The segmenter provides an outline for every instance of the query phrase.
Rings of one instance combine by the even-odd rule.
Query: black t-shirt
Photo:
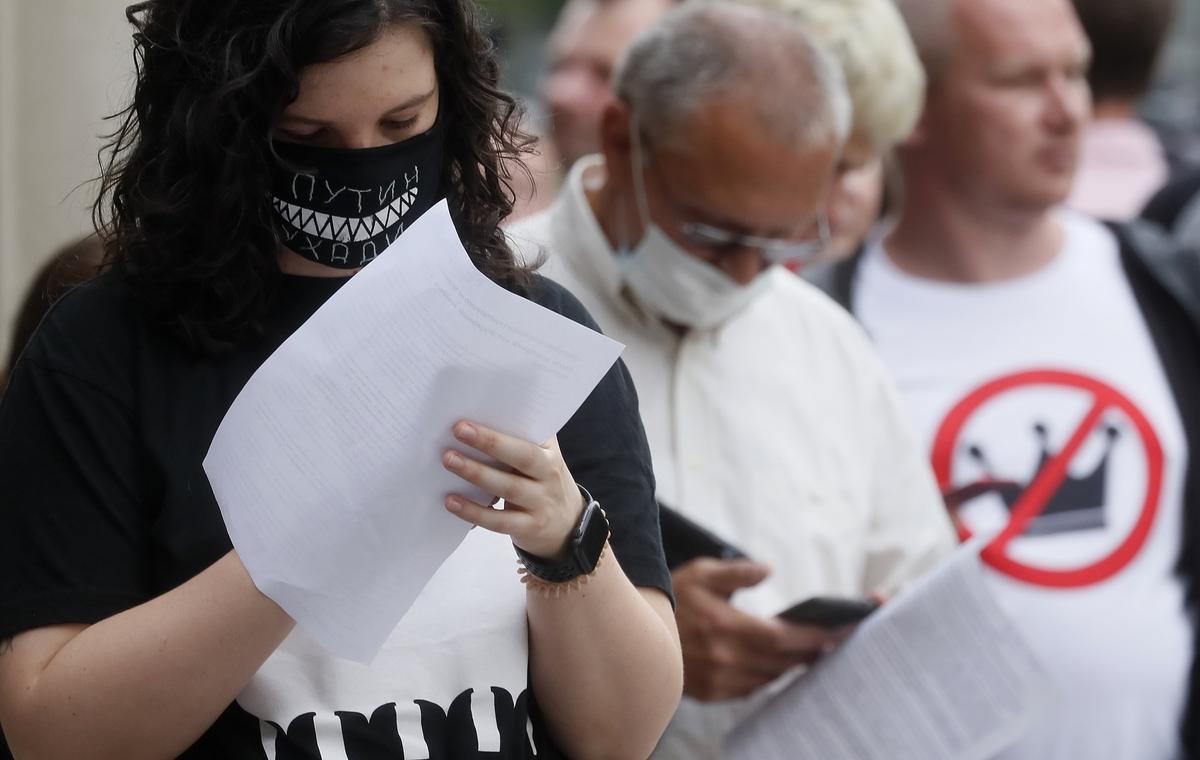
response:
[[[217,358],[200,356],[149,322],[123,281],[107,274],[67,295],[50,313],[21,358],[0,408],[0,638],[47,625],[94,623],[167,592],[205,569],[232,548],[201,463],[223,415],[252,373],[346,280],[281,276],[277,300],[261,337]],[[524,672],[516,694],[495,684],[473,682],[465,692],[412,700],[381,695],[377,682],[372,703],[303,705],[279,723],[246,709],[263,699],[240,697],[183,757],[190,758],[317,758],[332,729],[349,760],[405,757],[397,721],[420,721],[409,755],[432,758],[556,758]],[[562,453],[574,476],[604,505],[612,526],[611,548],[634,585],[671,591],[662,551],[650,459],[633,386],[623,363],[616,364],[558,435]],[[535,276],[524,296],[591,328],[598,329],[581,305],[559,285]],[[519,589],[514,556],[506,557],[505,573]],[[495,715],[496,726],[477,726],[480,714]],[[449,650],[461,671],[463,659]],[[481,711],[479,699],[494,700]]]

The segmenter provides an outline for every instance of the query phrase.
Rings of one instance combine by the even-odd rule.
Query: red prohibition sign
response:
[[[995,569],[1019,580],[1048,587],[1071,588],[1095,584],[1108,579],[1126,567],[1140,552],[1151,530],[1158,508],[1163,476],[1163,453],[1157,435],[1143,413],[1127,398],[1114,388],[1087,376],[1062,371],[1038,370],[1010,375],[985,384],[958,403],[945,418],[935,438],[932,455],[934,472],[943,491],[952,487],[952,465],[957,443],[964,427],[974,413],[987,402],[1010,391],[1041,385],[1075,388],[1091,394],[1094,403],[1062,449],[1047,462],[1013,505],[1008,526],[981,551],[981,558]],[[1118,409],[1131,421],[1140,436],[1147,463],[1146,496],[1131,532],[1110,554],[1091,564],[1073,569],[1046,569],[1020,562],[1008,554],[1012,540],[1021,535],[1033,520],[1039,516],[1066,478],[1069,465],[1108,409]],[[962,540],[970,538],[969,528],[956,519]]]

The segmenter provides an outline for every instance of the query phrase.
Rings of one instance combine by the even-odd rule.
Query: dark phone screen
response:
[[[877,609],[879,605],[875,601],[864,599],[821,597],[814,597],[801,602],[780,613],[777,617],[791,623],[814,625],[826,628],[834,628],[859,623]]]

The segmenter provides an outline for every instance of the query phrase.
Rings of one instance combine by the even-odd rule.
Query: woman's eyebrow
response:
[[[410,98],[388,110],[384,115],[388,115],[418,106],[429,100],[436,93],[436,87],[427,92]],[[312,125],[321,126],[331,123],[326,120],[295,114],[285,112],[280,116],[281,120],[292,122],[301,122]]]
[[[424,103],[434,96],[436,91],[436,87],[423,94],[415,96],[405,101],[386,112],[389,114],[415,107]]]

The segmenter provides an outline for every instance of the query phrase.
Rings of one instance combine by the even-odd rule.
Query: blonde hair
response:
[[[799,21],[813,40],[827,50],[840,64],[843,70],[853,112],[853,133],[866,139],[877,151],[885,152],[909,136],[924,107],[926,75],[905,23],[893,0],[736,0],[742,4],[777,10]]]

